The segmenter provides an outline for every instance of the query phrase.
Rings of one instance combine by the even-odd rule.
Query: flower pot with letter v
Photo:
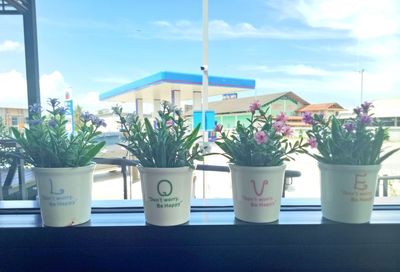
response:
[[[279,219],[280,206],[286,165],[266,167],[260,167],[238,166],[233,164],[229,164],[232,176],[232,182],[234,209],[235,217],[240,220],[248,222],[259,223],[266,223],[273,222]]]

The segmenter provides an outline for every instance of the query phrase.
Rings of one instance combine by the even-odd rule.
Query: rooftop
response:
[[[337,103],[322,103],[318,104],[315,104],[307,105],[302,108],[297,111],[299,112],[311,112],[330,111],[341,111],[345,110],[342,106]]]
[[[202,75],[198,74],[179,73],[177,72],[164,71],[143,78],[102,93],[100,95],[100,100],[106,101],[123,102],[133,102],[137,98],[141,98],[146,101],[151,101],[154,99],[158,99],[170,101],[171,93],[172,90],[180,90],[181,100],[191,100],[193,97],[192,91],[201,91],[202,87]],[[214,76],[209,76],[209,85],[208,90],[209,96],[213,96],[228,93],[233,93],[255,88],[255,80],[239,78]]]

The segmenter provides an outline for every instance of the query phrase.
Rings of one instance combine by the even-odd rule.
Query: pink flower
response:
[[[166,126],[169,127],[173,126],[174,125],[174,121],[172,120],[167,120],[166,122]]]
[[[284,136],[288,137],[292,135],[293,133],[293,131],[291,127],[289,126],[286,126],[282,127],[281,131]]]
[[[257,133],[256,131],[255,137],[254,135],[255,140],[259,145],[267,142],[268,141],[268,137],[267,134],[263,131],[258,131]]]
[[[221,134],[223,127],[223,125],[221,124],[216,124],[214,128],[215,133],[216,132],[220,132]]]
[[[249,109],[253,114],[257,109],[258,111],[261,107],[261,103],[257,100],[253,102],[250,105]]]
[[[288,120],[288,116],[283,112],[281,112],[276,118],[277,121],[286,122]]]
[[[277,121],[273,123],[272,126],[277,133],[283,133],[283,131],[282,130],[285,125],[284,122],[280,121]]]
[[[309,138],[308,143],[311,147],[312,148],[317,148],[318,144],[316,138]]]

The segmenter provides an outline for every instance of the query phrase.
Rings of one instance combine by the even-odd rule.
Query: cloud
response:
[[[10,72],[0,73],[0,84],[1,88],[0,95],[0,107],[8,107],[27,108],[27,102],[26,83],[25,76],[15,70],[11,70]]]
[[[25,75],[15,70],[3,73],[0,73],[0,84],[1,88],[0,95],[0,107],[6,107],[27,108],[28,103],[27,98],[27,89]],[[42,105],[46,105],[48,98],[57,98],[62,101],[64,100],[66,90],[70,88],[68,83],[61,72],[56,70],[50,73],[42,75],[40,79],[41,101]],[[82,92],[72,90],[72,97],[74,100],[75,106],[77,104],[81,105],[84,109],[94,112],[102,108],[110,108],[112,104],[100,101],[99,100],[99,92],[94,92],[80,93]]]
[[[57,98],[61,100],[64,99],[66,90],[70,88],[68,83],[65,81],[64,77],[61,72],[60,72],[56,70],[51,73],[42,75],[40,79],[40,84],[41,98],[42,104],[49,98]]]
[[[322,30],[311,30],[295,28],[280,29],[267,26],[261,26],[257,27],[250,23],[246,22],[242,22],[235,24],[231,24],[223,20],[211,20],[209,23],[209,38],[212,40],[239,39],[247,38],[248,39],[286,39],[290,40],[317,39],[331,39],[344,38],[344,36]],[[163,39],[180,40],[193,40],[200,41],[202,38],[202,28],[200,23],[193,22],[185,20],[181,20],[176,22],[164,21],[156,21],[152,24],[159,30],[155,32],[156,37]]]
[[[332,72],[324,69],[312,66],[300,64],[296,64],[292,65],[275,66],[257,65],[250,65],[240,66],[238,70],[251,72],[268,73],[282,73],[290,75],[299,76],[328,76],[332,74]]]
[[[0,44],[0,52],[2,52],[23,51],[23,47],[24,48],[21,43],[20,43],[16,41],[6,40],[1,43]]]
[[[267,1],[269,7],[277,11],[283,19],[292,18],[302,21],[312,28],[327,28],[333,30],[340,30],[347,31],[350,36],[359,39],[370,39],[399,34],[400,28],[400,20],[397,18],[400,11],[400,2],[396,0],[354,0],[350,1],[346,0],[283,0],[279,1]]]
[[[342,30],[354,41],[352,46],[338,48],[338,59],[334,62],[339,63],[341,57],[345,59],[350,56],[354,58],[355,66],[358,70],[365,69],[364,76],[364,99],[369,100],[399,96],[400,80],[396,71],[400,71],[400,16],[400,2],[396,0],[354,0],[350,1],[342,0],[300,0],[290,1],[285,0],[281,1],[267,1],[268,5],[279,13],[282,19],[294,19],[299,22],[304,22],[310,29],[319,29],[324,28],[333,31]],[[338,72],[333,71],[329,75],[317,79],[311,78],[295,81],[288,79],[282,84],[306,92],[306,87],[310,91],[320,89],[325,91],[320,98],[336,96],[343,101],[354,101],[358,103],[360,98],[361,78],[359,73],[350,70]],[[282,79],[275,78],[266,80],[260,82],[276,84],[277,79],[280,83]],[[321,48],[316,43],[316,48]],[[262,83],[257,82],[258,87]],[[340,55],[341,51],[345,55]]]
[[[328,75],[324,75],[313,77],[293,77],[290,72],[275,76],[259,74],[256,78],[256,82],[258,93],[267,93],[288,91],[292,91],[299,95],[311,103],[336,102],[351,109],[361,102],[361,77],[360,72],[349,70],[347,71],[326,71]],[[372,100],[399,96],[397,92],[400,82],[397,71],[400,69],[400,64],[396,63],[389,67],[379,67],[375,70],[365,71],[363,75],[363,100],[373,101]]]
[[[128,78],[124,77],[114,76],[107,76],[105,77],[93,78],[93,81],[100,83],[114,84],[119,85],[126,84],[132,82],[132,80]]]

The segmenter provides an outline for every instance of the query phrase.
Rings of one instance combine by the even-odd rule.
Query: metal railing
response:
[[[128,171],[127,166],[136,166],[140,163],[135,160],[131,160],[124,158],[94,158],[93,161],[99,164],[104,164],[111,165],[120,166],[123,179],[123,185],[124,199],[128,199]],[[196,165],[196,170],[203,171],[225,172],[229,173],[230,171],[228,166],[215,165],[201,164]],[[285,192],[288,186],[292,184],[293,178],[301,176],[301,171],[287,170],[285,172],[285,180],[283,186],[282,197],[285,197]]]
[[[382,196],[387,197],[388,195],[388,185],[390,180],[393,180],[400,181],[400,176],[396,175],[390,175],[392,176],[386,175],[382,175],[384,176],[379,176],[378,178],[376,190],[376,196],[380,196],[380,185],[382,182]]]

